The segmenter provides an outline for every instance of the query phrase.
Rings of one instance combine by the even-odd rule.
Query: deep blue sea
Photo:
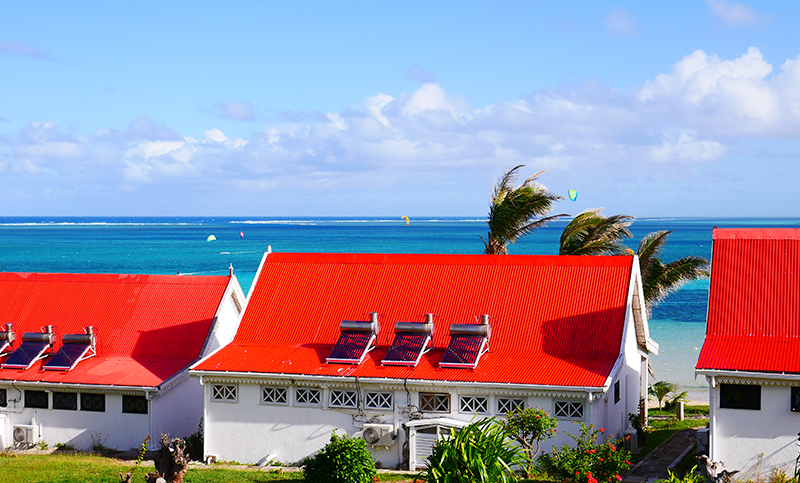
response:
[[[231,264],[244,289],[248,290],[264,252],[271,246],[273,251],[294,252],[448,253],[461,254],[480,254],[484,247],[478,235],[486,235],[487,227],[484,217],[411,218],[410,223],[398,216],[381,218],[262,218],[254,217],[208,218],[198,217],[44,218],[0,217],[0,272],[66,272],[223,275]],[[695,400],[707,400],[705,380],[694,380],[694,368],[704,337],[708,290],[708,281],[698,281],[683,287],[655,308],[650,321],[651,336],[660,344],[660,355],[652,360],[657,380],[677,382]],[[662,258],[665,263],[691,254],[710,258],[712,227],[800,227],[800,218],[722,218],[657,218],[636,220],[631,227],[634,236],[627,245],[634,249],[643,235],[658,230],[673,230]],[[537,230],[510,247],[511,254],[557,254],[559,236],[567,221],[559,221]],[[216,241],[207,242],[209,235],[215,235]]]

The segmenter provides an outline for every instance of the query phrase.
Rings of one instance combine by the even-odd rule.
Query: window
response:
[[[582,419],[584,414],[584,402],[555,401],[555,414],[556,418],[571,419]]]
[[[727,384],[720,384],[720,408],[760,410],[761,385]]]
[[[0,407],[6,407],[7,405],[7,390],[3,388],[4,389],[0,389]]]
[[[144,396],[122,395],[122,413],[137,414],[148,414],[148,403],[146,397]]]
[[[64,410],[78,410],[78,393],[62,392],[53,392],[53,409]]]
[[[295,403],[298,405],[320,405],[321,398],[319,389],[298,388],[295,392]]]
[[[262,398],[261,402],[267,404],[282,404],[284,405],[288,403],[287,389],[282,387],[262,387]]]
[[[450,394],[432,393],[419,393],[419,407],[421,411],[436,412],[450,412]]]
[[[800,387],[791,387],[791,412],[800,412]]]
[[[216,401],[220,401],[237,402],[237,385],[212,385],[212,400]]]
[[[488,407],[488,398],[481,396],[460,396],[460,411],[468,413],[487,413]]]
[[[24,394],[24,407],[29,408],[42,408],[46,409],[49,407],[48,394],[44,391],[40,391],[26,390]]]
[[[620,400],[620,382],[619,380],[615,382],[614,387],[614,404],[618,403]]]
[[[330,390],[330,407],[344,407],[353,408],[357,407],[357,396],[355,391],[335,390]]]
[[[365,392],[365,407],[369,409],[380,409],[393,410],[393,393],[377,392]]]
[[[506,414],[513,411],[522,410],[525,408],[525,400],[522,398],[497,398],[497,412],[500,414]]]
[[[80,397],[80,401],[81,405],[80,410],[84,411],[105,412],[105,394],[81,393]]]

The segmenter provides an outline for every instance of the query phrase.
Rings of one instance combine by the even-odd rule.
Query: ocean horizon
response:
[[[0,217],[0,271],[9,272],[172,274],[197,275],[224,275],[231,265],[244,290],[248,292],[261,259],[268,248],[280,252],[405,253],[481,254],[487,230],[486,218],[481,216],[443,217],[409,217],[408,225],[402,216],[362,217]],[[694,401],[708,401],[707,382],[694,379],[694,368],[704,339],[708,297],[708,280],[701,280],[686,285],[656,306],[649,320],[651,336],[660,346],[660,353],[651,360],[656,379],[672,381]],[[665,263],[690,255],[711,258],[712,228],[800,227],[800,218],[722,218],[654,217],[636,219],[630,228],[634,236],[625,244],[635,250],[640,239],[648,233],[660,230],[672,230],[661,258]],[[509,254],[557,254],[559,238],[567,220],[558,220],[528,235],[509,247]],[[206,241],[211,234],[216,240]]]

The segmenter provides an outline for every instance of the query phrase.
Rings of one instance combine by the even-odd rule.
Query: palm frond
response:
[[[483,239],[486,253],[493,254],[507,254],[507,245],[514,242],[520,237],[554,219],[565,215],[544,216],[551,211],[553,203],[563,198],[550,192],[542,185],[535,181],[542,171],[526,179],[521,185],[514,187],[519,171],[525,165],[518,165],[508,169],[495,185],[491,196],[488,223],[490,231],[487,239]]]
[[[709,276],[708,266],[709,262],[704,258],[696,256],[688,256],[661,266],[659,271],[660,273],[656,283],[651,284],[650,299],[645,301],[651,305],[655,305],[662,300],[688,282]]]
[[[631,224],[633,217],[628,215],[615,215],[608,217],[601,216],[602,208],[585,211],[576,216],[565,228],[560,239],[559,255],[621,255],[626,253],[626,248],[622,245],[621,240],[632,236],[628,228]]]
[[[672,262],[665,264],[659,258],[671,231],[662,230],[650,233],[641,239],[637,254],[639,258],[643,289],[643,294],[649,314],[654,306],[688,282],[709,276],[709,262],[705,258],[696,256],[688,256]]]

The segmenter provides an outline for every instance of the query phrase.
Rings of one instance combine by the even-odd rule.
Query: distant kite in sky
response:
[[[578,194],[579,193],[575,190],[569,189],[571,190],[568,190],[569,197],[571,201],[576,201]]]
[[[217,238],[213,235],[209,235],[206,240],[208,242],[215,241],[216,239]]]
[[[407,227],[408,225],[409,227],[410,222],[409,218],[406,216],[401,217],[404,219],[405,219]]]
[[[244,234],[241,230],[239,234],[240,235],[240,239],[243,239],[244,238]]]

